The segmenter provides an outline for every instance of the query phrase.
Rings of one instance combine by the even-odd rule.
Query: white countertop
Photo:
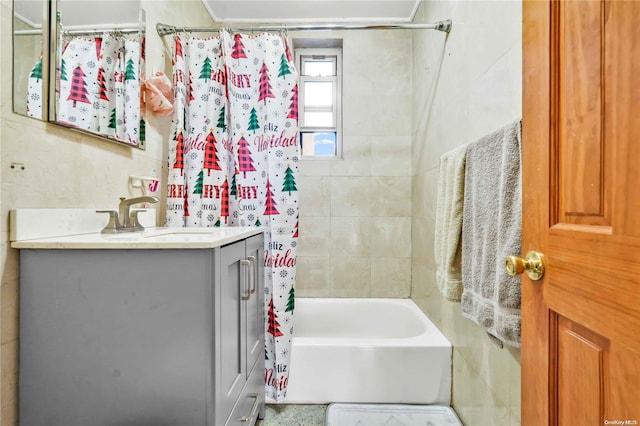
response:
[[[113,234],[101,234],[101,230],[107,224],[108,216],[104,214],[98,214],[92,209],[17,209],[10,212],[10,231],[11,247],[18,249],[198,249],[219,247],[263,232],[264,227],[192,228],[173,228],[155,227],[155,211],[151,208],[141,213],[138,218],[145,228],[144,232],[133,232]]]
[[[240,240],[263,232],[264,228],[248,227],[231,227],[227,228],[149,228],[141,233],[104,234],[96,233],[63,236],[26,240],[12,242],[11,247],[19,249],[193,249],[214,248]]]

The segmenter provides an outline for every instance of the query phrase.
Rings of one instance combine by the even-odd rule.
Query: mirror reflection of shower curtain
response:
[[[61,59],[58,65],[56,122],[111,138],[133,145],[140,145],[140,72],[143,53],[140,39],[117,37],[110,33],[91,38],[83,37],[74,37],[63,45]]]
[[[29,73],[28,81],[26,114],[27,116],[42,119],[42,64],[42,53],[40,57]]]
[[[173,74],[175,107],[169,149],[169,168],[167,206],[167,225],[200,227],[265,226],[265,247],[265,382],[266,395],[278,401],[286,395],[288,380],[294,309],[298,228],[298,195],[296,183],[299,157],[297,75],[287,40],[277,34],[263,33],[252,36],[221,31],[220,37],[183,39],[176,35]]]

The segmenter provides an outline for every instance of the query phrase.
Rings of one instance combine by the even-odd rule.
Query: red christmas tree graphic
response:
[[[277,315],[275,311],[275,307],[273,301],[273,297],[271,297],[268,307],[268,329],[267,331],[275,337],[283,336],[283,333],[279,329],[280,325],[277,320]]]
[[[210,133],[207,135],[206,140],[204,162],[204,168],[208,170],[208,176],[210,176],[210,170],[222,170],[218,164],[217,149],[216,145],[217,141],[213,133],[213,129],[210,129]]]
[[[185,194],[183,206],[184,210],[184,215],[185,217],[190,216],[188,208],[188,192],[186,183],[184,188]]]
[[[253,160],[251,156],[251,153],[248,147],[249,145],[248,141],[242,136],[238,142],[238,150],[239,170],[243,172],[244,179],[246,176],[246,172],[255,171],[256,170],[253,164]]]
[[[232,50],[231,57],[235,59],[243,58],[247,58],[247,56],[244,51],[244,46],[241,40],[241,36],[238,32],[234,36],[234,44],[232,48]]]
[[[296,84],[293,88],[293,93],[291,99],[291,103],[289,107],[289,111],[287,117],[293,119],[297,121],[298,119],[298,85]]]
[[[298,238],[299,222],[298,218],[297,217],[296,225],[294,227],[295,231],[292,237],[293,238]]]
[[[86,85],[84,78],[86,75],[79,64],[73,71],[70,93],[67,99],[73,101],[73,107],[76,107],[76,102],[91,103],[88,97],[89,94]]]
[[[182,44],[181,40],[179,36],[176,36],[175,39],[176,46],[175,55],[176,60],[179,57],[183,57],[183,53]]]
[[[286,57],[289,62],[293,62],[293,58],[289,46],[288,42],[288,38],[285,37],[284,40],[284,44]]]
[[[189,101],[195,100],[195,99],[193,95],[193,89],[192,78],[192,74],[190,70],[189,73]]]
[[[184,166],[184,139],[181,128],[179,132],[178,132],[175,140],[177,141],[176,148],[176,157],[173,166],[174,169],[179,169],[182,177]]]
[[[104,74],[105,71],[103,67],[100,67],[98,71],[97,82],[98,82],[99,90],[99,95],[100,99],[104,100],[109,101],[109,99],[107,95],[107,91],[105,79]]]
[[[267,179],[266,186],[266,195],[265,208],[264,215],[278,215],[279,213],[275,207],[276,203],[273,197],[273,193],[271,189],[271,185],[269,179]]]
[[[268,98],[275,98],[272,92],[272,87],[270,83],[269,70],[265,62],[264,61],[260,70],[259,87],[259,97],[257,101],[264,100],[265,105]]]
[[[227,223],[227,219],[229,215],[229,186],[226,175],[225,180],[222,186],[221,197],[221,216],[224,217],[225,223]]]
[[[102,38],[100,37],[95,37],[95,39],[96,55],[97,59],[101,59],[102,58],[101,54],[101,50]]]

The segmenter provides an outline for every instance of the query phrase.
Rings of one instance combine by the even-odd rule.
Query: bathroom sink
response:
[[[197,236],[210,236],[216,232],[220,232],[220,228],[149,228],[141,232],[125,232],[113,234],[102,234],[101,237],[109,240],[126,241],[141,241],[154,239],[160,237],[170,237],[174,236],[178,237]]]
[[[141,236],[143,238],[152,238],[161,236],[176,235],[209,235],[219,232],[219,228],[152,228],[144,231]]]

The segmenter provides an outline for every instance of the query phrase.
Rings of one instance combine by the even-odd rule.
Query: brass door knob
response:
[[[544,274],[544,269],[543,256],[541,253],[534,251],[529,251],[524,259],[518,256],[507,256],[505,260],[505,267],[508,275],[513,276],[526,272],[530,279],[535,280],[540,280]]]

